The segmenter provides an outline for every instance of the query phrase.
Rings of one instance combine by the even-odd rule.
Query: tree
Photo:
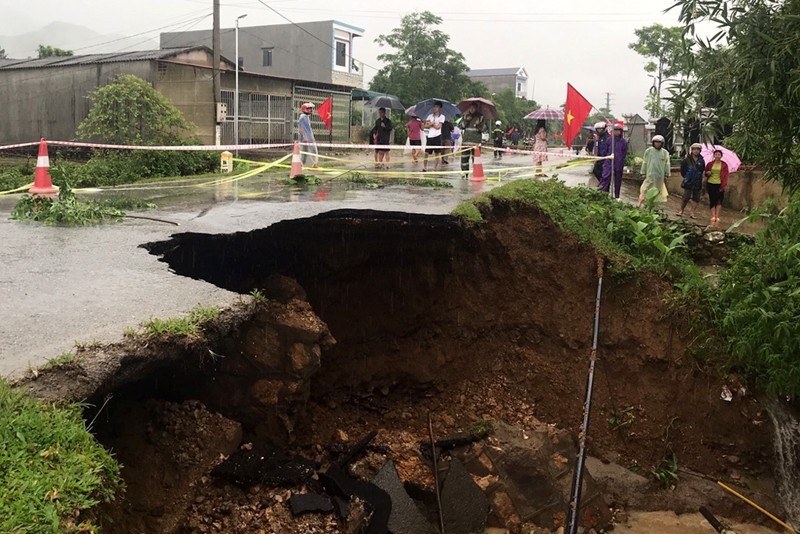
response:
[[[678,75],[686,73],[689,69],[691,53],[691,41],[685,37],[683,27],[666,27],[658,23],[634,30],[638,40],[629,44],[629,48],[650,60],[645,66],[645,71],[652,74],[654,78],[654,84],[651,90],[651,94],[645,107],[653,116],[660,116],[664,111],[661,102],[662,86],[664,82]]]
[[[121,75],[116,77],[108,84],[97,89],[88,95],[91,106],[88,116],[80,124],[77,133],[78,137],[84,139],[98,139],[108,143],[142,145],[167,144],[178,139],[180,133],[189,133],[194,130],[194,126],[184,118],[180,111],[148,82],[133,75]]]
[[[497,108],[499,117],[498,118],[506,128],[513,125],[519,127],[521,130],[531,128],[531,130],[537,121],[523,121],[524,116],[540,107],[535,101],[530,101],[525,98],[518,98],[515,93],[511,88],[505,88],[491,97]]]
[[[800,59],[796,51],[800,48],[800,3],[796,0],[781,1],[777,0],[680,0],[675,6],[680,8],[680,19],[687,27],[687,35],[695,36],[695,25],[699,22],[710,22],[718,26],[718,33],[709,39],[695,38],[699,50],[692,60],[691,77],[675,89],[675,101],[685,117],[701,117],[717,131],[732,130],[725,143],[736,149],[743,158],[759,164],[765,169],[766,177],[778,180],[790,194],[800,191]]]
[[[7,57],[7,55],[5,51],[1,46],[0,49],[0,59],[6,59]]]
[[[485,93],[485,88],[470,80],[465,74],[468,69],[462,54],[448,48],[449,36],[436,27],[442,23],[442,18],[428,11],[411,13],[403,17],[399,27],[395,28],[387,35],[381,35],[374,41],[382,47],[387,46],[395,51],[378,55],[378,60],[385,63],[370,83],[370,90],[394,94],[399,97],[401,101],[410,105],[428,98],[435,97],[457,102],[464,96],[481,96],[468,92],[481,90]]]
[[[74,56],[73,51],[61,49],[56,47],[48,46],[39,44],[38,49],[38,57],[39,59],[51,57],[65,57]]]

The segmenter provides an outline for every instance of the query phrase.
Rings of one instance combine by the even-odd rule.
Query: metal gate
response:
[[[239,144],[284,143],[290,143],[293,139],[293,120],[292,97],[288,96],[245,92],[239,92]],[[226,103],[229,111],[225,120],[221,124],[221,144],[235,144],[235,136],[234,91],[224,90],[221,93],[221,102]]]
[[[327,98],[332,97],[332,131],[330,132],[316,113],[311,115],[312,131],[317,142],[349,143],[350,137],[350,108],[351,94],[347,92],[334,91],[297,86],[294,90],[294,108],[296,117],[301,105],[306,102],[310,102],[319,107]],[[293,120],[292,130],[296,135],[297,127],[296,120]]]

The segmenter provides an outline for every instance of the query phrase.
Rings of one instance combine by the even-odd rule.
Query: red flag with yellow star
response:
[[[317,109],[317,112],[323,122],[329,131],[330,133],[332,129],[332,97],[328,97]]]
[[[589,115],[593,107],[591,103],[582,96],[572,85],[568,83],[567,88],[567,94],[565,110],[563,133],[565,142],[568,148],[571,148],[571,144],[574,138],[579,132],[584,122]]]

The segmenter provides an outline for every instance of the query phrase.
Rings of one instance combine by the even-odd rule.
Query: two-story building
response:
[[[495,93],[507,88],[512,90],[518,98],[527,97],[528,93],[527,83],[528,81],[528,75],[524,67],[511,67],[509,68],[475,69],[467,71],[466,74],[471,79],[482,82],[488,88],[490,92]]]

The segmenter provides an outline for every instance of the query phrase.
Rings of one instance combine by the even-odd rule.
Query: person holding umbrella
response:
[[[485,128],[484,118],[475,102],[470,102],[468,107],[461,119],[460,124],[462,135],[462,143],[465,148],[461,154],[461,170],[468,174],[470,167],[470,159],[474,159],[474,147],[482,143],[481,135]]]
[[[707,164],[705,168],[706,188],[709,196],[710,216],[710,221],[713,226],[720,221],[719,214],[721,209],[725,191],[729,176],[729,167],[727,163],[722,160],[723,152],[719,149],[715,149],[713,152],[714,159]]]
[[[537,167],[535,176],[545,176],[541,169],[542,162],[547,160],[547,133],[546,128],[542,127],[537,130],[533,147],[534,154],[533,155],[533,160]]]
[[[390,144],[390,133],[393,128],[392,122],[386,115],[386,109],[382,106],[379,110],[379,117],[376,121],[372,131],[372,135],[374,144],[380,146],[380,145],[387,146]],[[376,169],[385,166],[388,170],[390,159],[389,148],[376,148],[374,157]]]
[[[442,107],[442,102],[436,101],[433,106],[433,110],[427,117],[423,125],[427,130],[426,137],[426,146],[422,172],[427,172],[428,158],[429,155],[434,155],[434,171],[438,171],[442,150],[442,125],[446,119],[441,113]]]

